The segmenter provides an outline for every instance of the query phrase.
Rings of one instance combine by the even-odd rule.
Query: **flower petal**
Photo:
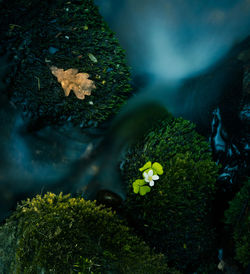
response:
[[[149,177],[145,178],[145,180],[148,184],[150,182],[148,178]]]
[[[148,176],[152,176],[153,174],[153,170],[152,169],[148,171]]]
[[[151,187],[154,186],[154,181],[153,180],[149,182],[149,184]]]
[[[147,172],[145,172],[144,171],[143,176],[145,179],[149,177],[148,176]]]
[[[153,175],[152,178],[154,180],[158,180],[159,178],[159,176],[157,175]]]

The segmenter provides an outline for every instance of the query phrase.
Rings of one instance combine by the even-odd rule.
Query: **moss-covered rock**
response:
[[[41,12],[32,16],[28,14],[29,20],[17,18],[18,23],[10,24],[5,39],[16,40],[12,46],[17,59],[21,62],[11,89],[12,101],[18,105],[30,119],[37,120],[41,123],[61,123],[67,121],[82,127],[95,127],[115,114],[124,103],[131,93],[129,69],[126,64],[124,50],[120,47],[115,35],[109,28],[99,13],[92,0],[72,1],[63,0],[55,1],[49,5],[46,1],[34,1],[22,0],[17,2],[13,13],[23,12],[25,8],[27,14],[32,8]],[[51,65],[66,70],[70,68],[78,69],[79,73],[88,73],[95,84],[96,89],[92,90],[91,96],[86,96],[84,100],[78,99],[72,90],[67,98],[60,84],[50,70]],[[12,16],[10,10],[8,16]]]
[[[213,262],[206,264],[205,265],[201,265],[196,269],[195,273],[198,274],[220,274],[222,273],[221,270],[218,269],[218,263],[211,263]]]
[[[5,225],[0,226],[0,273],[7,274],[7,273],[11,273],[10,270],[11,266],[14,264],[15,260],[16,239],[16,221],[13,221],[9,220],[8,223],[4,224]]]
[[[231,228],[232,235],[234,240],[235,248],[235,258],[244,266],[242,267],[247,267],[250,263],[250,217],[249,210],[250,188],[250,180],[248,180],[230,203],[229,209],[225,211],[225,223],[229,225]]]
[[[194,124],[181,118],[164,121],[153,130],[142,140],[130,149],[122,166],[123,177],[128,186],[128,194],[126,204],[127,211],[135,225],[139,235],[143,236],[144,240],[157,250],[165,253],[170,263],[177,266],[181,269],[186,269],[192,265],[192,269],[200,265],[205,258],[211,256],[210,252],[213,241],[213,231],[211,227],[210,216],[211,201],[213,200],[215,189],[215,183],[218,169],[216,164],[212,160],[209,146],[202,136],[196,133]],[[155,166],[160,179],[155,181],[155,185],[150,188],[150,192],[143,196],[134,193],[133,188],[133,182],[138,179],[143,179],[142,174],[143,170],[139,171],[148,161],[157,162],[162,165],[164,173]]]
[[[102,205],[98,206],[94,202],[86,201],[82,198],[71,198],[70,195],[56,195],[51,193],[47,193],[42,197],[38,195],[31,200],[29,199],[17,207],[17,210],[7,222],[17,222],[16,239],[17,237],[16,259],[12,266],[12,271],[19,273],[49,273],[73,273],[74,270],[84,273],[179,273],[168,268],[166,262],[164,255],[158,255],[150,251],[149,247],[140,239],[132,234],[131,230],[120,220],[116,214],[109,209],[104,208]]]

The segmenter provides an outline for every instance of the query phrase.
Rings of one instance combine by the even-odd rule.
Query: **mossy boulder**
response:
[[[15,260],[16,240],[16,221],[12,221],[10,220],[5,224],[0,226],[0,273],[7,274],[7,273],[11,273],[10,270],[12,264],[13,264]]]
[[[15,24],[10,24],[4,39],[11,41],[15,40],[12,49],[19,63],[18,70],[11,87],[11,100],[20,107],[28,118],[45,125],[50,123],[61,124],[67,121],[81,127],[95,127],[113,116],[126,101],[131,94],[130,79],[130,72],[126,62],[124,52],[114,34],[102,18],[92,0],[72,1],[62,0],[49,2],[43,1],[32,1],[22,0],[15,3],[14,8],[8,12],[8,16],[12,16],[11,12],[16,13],[27,11],[29,20],[17,17]],[[96,86],[92,91],[90,96],[86,96],[84,100],[78,99],[72,90],[67,98],[63,89],[51,71],[52,66],[66,70],[71,68],[76,69],[81,73],[88,73]],[[34,14],[28,11],[33,9],[41,12]]]
[[[202,136],[196,133],[194,124],[181,118],[177,119],[173,118],[155,125],[157,126],[134,146],[129,149],[122,167],[123,178],[127,185],[127,198],[125,207],[128,215],[134,224],[139,235],[154,248],[158,251],[165,253],[170,264],[176,266],[180,269],[194,269],[209,257],[213,242],[213,230],[211,226],[211,205],[214,195],[218,168],[216,164],[212,159],[209,145]],[[138,170],[150,161],[159,163],[152,166],[159,176],[159,180],[156,180],[154,186],[150,187],[150,191],[143,196],[134,193],[133,188],[133,183],[138,179],[143,179],[142,174],[144,168]],[[158,164],[163,167],[163,175],[160,169]]]
[[[95,202],[90,201],[86,201],[82,198],[71,198],[70,195],[57,195],[50,193],[46,193],[42,198],[39,194],[31,200],[24,201],[18,206],[16,211],[7,222],[17,222],[16,229],[16,257],[15,261],[12,265],[12,270],[16,273],[73,273],[77,271],[84,273],[179,273],[168,268],[164,255],[153,253],[144,242],[132,233],[132,232],[115,213],[101,205],[97,206]]]
[[[236,195],[233,200],[228,204],[230,204],[229,208],[225,211],[225,223],[229,226],[234,240],[235,248],[235,256],[236,260],[240,262],[243,267],[247,267],[250,263],[250,216],[249,212],[250,186],[250,178],[248,180]]]

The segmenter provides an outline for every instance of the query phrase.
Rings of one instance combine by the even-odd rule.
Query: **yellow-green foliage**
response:
[[[180,118],[162,122],[142,140],[136,145],[129,150],[122,170],[124,179],[128,186],[128,195],[126,205],[128,213],[135,222],[139,234],[143,236],[145,241],[147,242],[157,250],[166,254],[169,261],[180,268],[185,268],[191,265],[199,265],[205,256],[210,256],[209,250],[213,241],[211,225],[210,224],[210,213],[211,203],[215,190],[215,183],[217,175],[217,166],[212,160],[209,146],[202,136],[201,136],[194,131],[195,126],[188,121]],[[155,183],[150,192],[143,196],[137,195],[134,193],[132,185],[135,179],[139,178],[141,174],[139,168],[149,161],[154,162],[159,162],[163,167],[164,172]]]
[[[133,235],[130,230],[117,216],[111,209],[106,209],[102,205],[98,206],[94,202],[86,201],[82,198],[71,198],[70,195],[57,195],[50,193],[46,193],[42,198],[39,194],[31,200],[24,201],[17,209],[9,221],[18,220],[17,235],[16,264],[12,269],[18,273],[38,273],[43,270],[46,273],[73,273],[73,269],[83,273],[178,273],[169,269],[166,264],[164,256],[152,253],[145,243],[136,236]]]
[[[226,221],[225,219],[226,224],[229,224],[231,228],[233,237],[234,238],[236,258],[244,267],[247,267],[250,262],[250,215],[249,211],[250,189],[250,180],[248,180],[230,203],[230,207],[225,213]]]

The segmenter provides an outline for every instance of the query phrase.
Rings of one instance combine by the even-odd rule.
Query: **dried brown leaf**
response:
[[[52,74],[57,77],[58,82],[60,83],[65,93],[65,96],[69,96],[71,89],[74,92],[77,98],[82,100],[84,99],[86,95],[91,95],[91,91],[96,88],[94,82],[94,81],[87,79],[89,78],[89,74],[85,73],[78,73],[78,70],[73,68],[66,70],[58,68],[54,66],[50,67]]]

